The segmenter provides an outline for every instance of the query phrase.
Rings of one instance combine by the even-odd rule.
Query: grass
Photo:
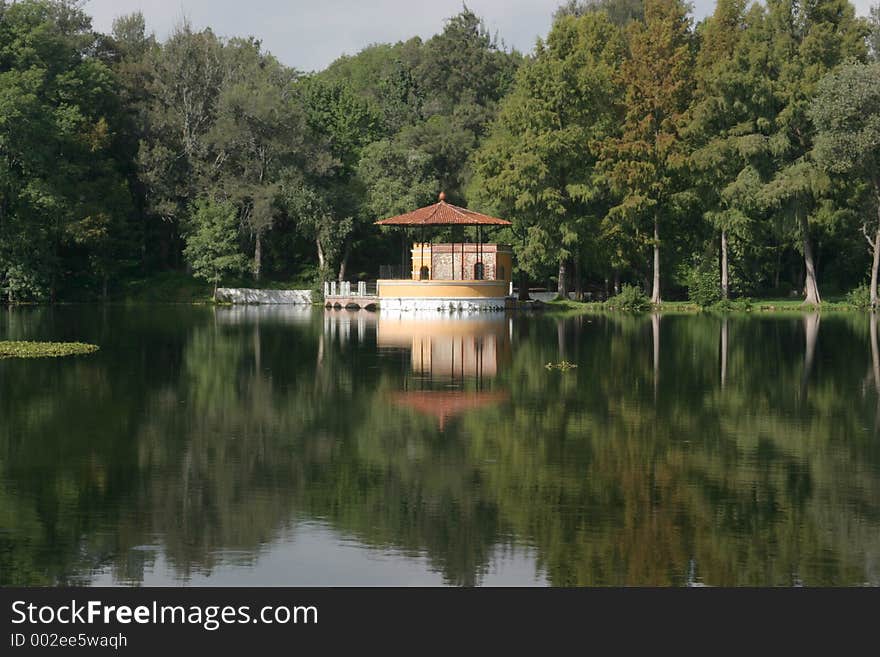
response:
[[[60,357],[93,353],[99,350],[97,345],[77,342],[42,342],[20,341],[0,341],[0,359],[11,358],[39,358]]]
[[[211,301],[213,286],[209,283],[195,278],[184,273],[174,272],[162,272],[146,278],[127,281],[118,296],[120,300],[133,303],[207,303]]]
[[[129,303],[180,303],[187,304],[212,303],[213,285],[182,272],[164,272],[146,278],[128,281],[124,285],[120,293],[114,296],[114,300]],[[265,289],[312,289],[313,283],[301,280],[281,281],[265,280],[257,283],[250,279],[231,279],[224,282],[220,287],[254,288]]]
[[[660,304],[658,309],[662,311],[681,312],[806,312],[814,310],[841,312],[865,311],[847,302],[845,296],[829,296],[818,307],[805,304],[798,298],[777,298],[738,300],[732,300],[730,308],[702,308],[698,305],[689,301],[665,301]],[[604,312],[609,310],[603,302],[597,301],[582,302],[566,299],[559,299],[547,303],[547,309],[555,313]]]

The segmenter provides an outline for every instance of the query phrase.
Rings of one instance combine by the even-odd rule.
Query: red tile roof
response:
[[[388,218],[374,222],[379,225],[414,226],[463,225],[467,226],[480,225],[488,225],[503,226],[512,225],[509,221],[489,216],[464,208],[459,207],[445,202],[445,194],[441,193],[439,202],[395,217]]]

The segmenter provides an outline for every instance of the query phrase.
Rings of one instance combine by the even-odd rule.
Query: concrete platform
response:
[[[328,308],[368,309],[374,309],[378,307],[378,296],[341,295],[328,295],[325,298],[324,306]]]

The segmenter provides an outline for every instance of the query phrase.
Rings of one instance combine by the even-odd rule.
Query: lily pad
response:
[[[98,345],[76,342],[44,342],[22,341],[0,341],[0,359],[9,358],[37,358],[60,357],[93,353],[99,350]]]

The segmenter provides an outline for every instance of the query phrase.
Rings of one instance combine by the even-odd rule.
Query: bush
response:
[[[866,309],[870,308],[870,287],[869,283],[863,283],[847,293],[846,298],[848,304],[860,309]]]
[[[620,293],[605,302],[605,306],[610,309],[616,310],[635,311],[642,311],[649,310],[651,306],[650,300],[645,294],[640,287],[634,285],[624,284],[621,289]]]
[[[752,302],[750,298],[742,298],[735,300],[721,300],[711,306],[709,309],[716,312],[750,312],[752,309]]]
[[[708,270],[702,269],[695,269],[690,273],[688,287],[688,294],[689,300],[704,308],[707,308],[715,305],[722,301],[720,282],[720,275],[717,269],[713,268]]]

